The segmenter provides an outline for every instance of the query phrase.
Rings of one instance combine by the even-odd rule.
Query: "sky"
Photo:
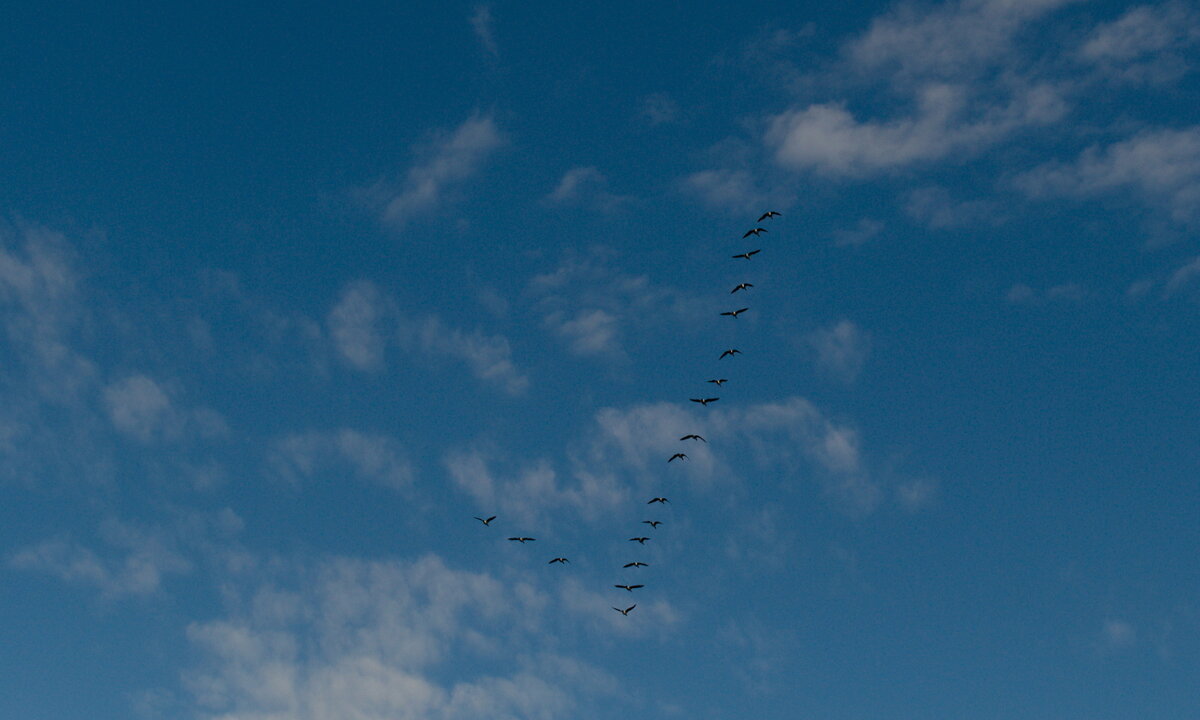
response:
[[[1200,9],[1182,0],[1138,4],[1092,0],[951,0],[946,2],[518,3],[465,3],[57,3],[8,8],[0,38],[0,716],[28,719],[361,720],[553,719],[1092,720],[1200,717],[1200,406],[1195,397],[1200,353]]]

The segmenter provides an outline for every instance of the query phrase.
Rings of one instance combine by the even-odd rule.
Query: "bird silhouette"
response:
[[[708,403],[718,401],[720,398],[690,398],[690,401],[698,403],[706,406]]]
[[[548,564],[555,564],[553,563],[565,564],[569,563],[569,560],[563,557],[556,557],[548,562]]]
[[[761,252],[761,249],[754,249],[756,250],[749,251],[739,254],[732,256],[732,258],[737,259],[750,259],[752,256]]]
[[[687,459],[687,455],[683,453],[676,453],[669,458],[668,463],[673,461],[677,459]]]
[[[664,497],[656,497],[648,501],[647,504],[661,503],[664,504],[669,503],[668,499]]]
[[[529,541],[535,541],[537,538],[527,537],[509,537],[508,540],[515,541],[519,542],[523,544]]]
[[[758,222],[775,217],[781,216],[781,213],[774,211],[768,211],[762,215],[758,218]]]
[[[741,351],[735,348],[732,348],[725,351],[720,355],[719,359],[722,359],[727,356],[732,356],[738,354],[742,354]]]
[[[720,313],[721,316],[729,316],[736,319],[739,315],[747,311],[749,308],[744,307],[734,311],[729,311]]]
[[[746,232],[742,237],[743,239],[752,235],[757,236],[762,233],[769,232],[766,228],[755,228]]]
[[[659,525],[663,524],[662,521],[648,520],[643,520],[641,523],[650,525],[654,530]]]
[[[489,526],[492,521],[496,519],[495,514],[485,519],[477,516],[473,518],[478,520],[485,526]]]
[[[635,567],[633,568],[642,567],[647,567],[649,564],[639,561],[627,563],[622,568],[626,568]]]
[[[681,441],[686,440],[697,440],[707,442],[704,437],[694,434],[688,434],[680,438]]]
[[[649,540],[649,537],[634,537],[629,539],[629,541],[634,541],[644,545],[645,541]]]
[[[722,378],[717,379],[711,379],[706,382],[714,384],[719,387],[726,382],[728,382],[728,379]]]
[[[740,283],[732,289],[730,295],[739,291],[754,287],[754,285],[750,283]]]
[[[634,585],[614,585],[614,587],[627,590],[629,592],[635,589],[645,587],[641,584],[636,584]]]
[[[613,609],[625,616],[628,616],[629,612],[633,610],[637,606],[634,604],[622,610],[621,608],[613,607]]]

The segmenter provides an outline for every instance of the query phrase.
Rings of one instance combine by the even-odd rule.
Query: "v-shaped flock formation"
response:
[[[769,230],[758,225],[781,215],[774,211],[767,211],[759,217],[754,228],[747,231],[741,236],[743,240],[752,236],[758,238]],[[652,535],[665,521],[655,519],[647,519],[640,522],[651,530],[651,535],[639,535],[628,538],[628,542],[635,542],[642,546],[652,539]],[[749,311],[749,307],[741,307],[732,310],[720,312],[720,316],[736,320],[742,314]],[[735,260],[750,260],[762,251],[761,247],[730,256]],[[645,584],[617,583],[611,587],[631,593],[635,590],[645,588]],[[707,440],[699,434],[689,433],[679,438],[679,442],[690,443],[701,442],[707,444]],[[671,502],[666,496],[655,496],[644,502],[648,506],[658,505],[663,508]],[[720,353],[716,360],[721,361],[742,354],[740,348],[732,347]],[[748,291],[756,286],[749,282],[739,282],[728,294],[735,294]],[[622,569],[640,570],[650,565],[637,559],[623,564]],[[686,453],[676,451],[666,459],[668,465],[677,461],[681,463],[689,460]],[[704,407],[721,399],[718,397],[696,397],[688,399]],[[730,380],[724,377],[716,377],[705,381],[719,389]],[[638,606],[634,603],[626,607],[611,607],[625,617]],[[524,544],[535,541],[534,537],[514,536],[506,540]],[[489,528],[496,516],[474,518]],[[546,564],[568,564],[569,560],[564,557],[555,557]]]

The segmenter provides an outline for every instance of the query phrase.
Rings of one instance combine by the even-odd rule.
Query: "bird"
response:
[[[687,459],[687,455],[683,453],[676,453],[669,458],[668,462],[671,462],[677,459]]]
[[[766,228],[755,228],[746,232],[742,237],[745,238],[751,235],[759,236],[762,233],[769,232]]]
[[[697,440],[707,442],[704,437],[694,434],[689,434],[680,438],[681,441],[686,440]]]
[[[643,520],[641,523],[650,525],[652,528],[656,529],[658,525],[663,524],[662,521],[650,520]]]
[[[628,592],[632,592],[633,589],[641,588],[645,586],[641,584],[637,584],[633,585],[614,585],[614,587],[627,590]]]
[[[615,607],[611,608],[625,616],[628,616],[629,612],[633,610],[637,606],[634,604],[623,610],[619,608]]]
[[[718,401],[720,398],[690,398],[690,401],[699,403],[700,404],[706,406],[708,403]]]
[[[661,503],[665,504],[670,502],[666,497],[656,497],[648,501],[647,504]]]
[[[761,249],[754,249],[756,250],[749,251],[739,254],[730,257],[734,259],[739,259],[743,258],[748,260],[752,256],[761,252]]]
[[[635,541],[639,543],[644,545],[645,541],[649,540],[649,537],[634,537],[629,539],[629,541]]]
[[[535,541],[537,538],[527,537],[509,537],[508,540],[515,541],[519,542],[523,544],[529,541]]]
[[[741,290],[745,290],[749,288],[754,287],[754,285],[750,283],[745,283],[743,282],[734,287],[730,294],[736,293]]]
[[[555,564],[553,563],[565,564],[570,563],[568,559],[561,557],[556,557],[548,562],[548,564]]]
[[[711,379],[706,382],[714,384],[719,387],[726,382],[728,382],[728,379],[722,378],[717,379]]]
[[[732,356],[738,354],[742,354],[741,351],[735,348],[732,348],[725,351],[720,355],[719,359],[722,359],[727,356]]]
[[[622,568],[639,567],[647,567],[649,564],[639,561],[627,563]]]
[[[781,216],[781,213],[774,211],[768,211],[759,217],[758,222],[775,217]]]
[[[729,311],[720,313],[721,316],[729,316],[736,319],[740,314],[746,312],[749,308],[744,307],[734,311]]]
[[[496,519],[495,514],[485,519],[477,516],[473,518],[478,520],[485,526],[489,526],[492,521]]]

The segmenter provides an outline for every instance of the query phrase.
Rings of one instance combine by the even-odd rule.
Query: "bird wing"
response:
[[[636,604],[635,604],[633,605],[632,605],[623,612],[626,614],[636,607]]]
[[[644,587],[644,585],[642,584],[637,584],[628,586],[627,587],[631,589],[635,589]]]

